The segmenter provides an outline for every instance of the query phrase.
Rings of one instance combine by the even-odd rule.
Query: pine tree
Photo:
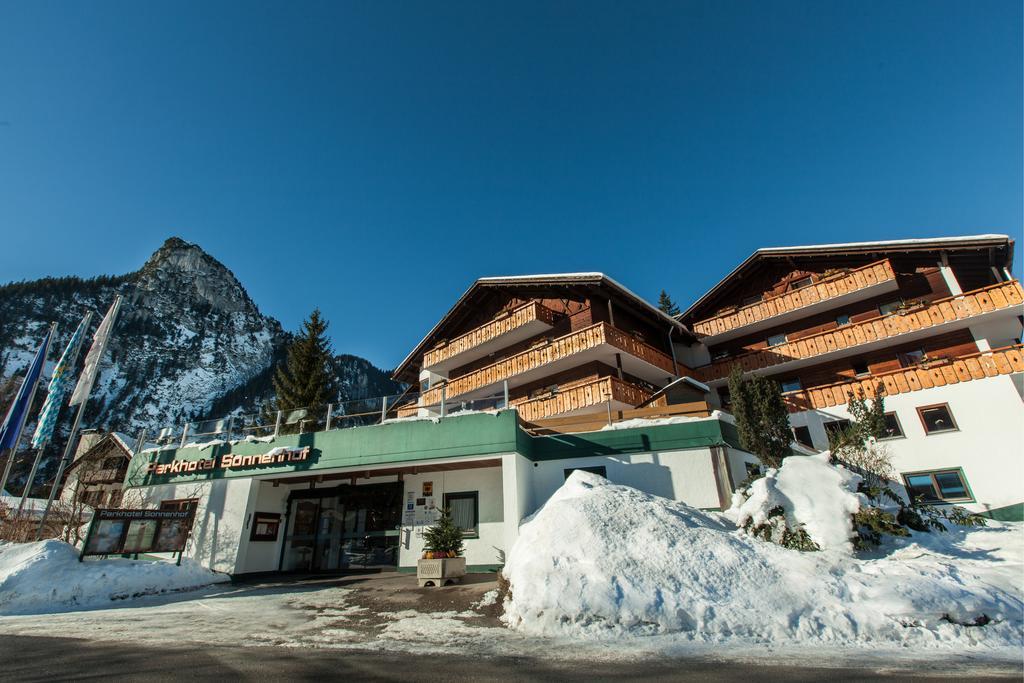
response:
[[[662,290],[659,297],[658,306],[659,309],[666,314],[673,317],[680,314],[680,309],[672,300],[666,291]]]
[[[304,323],[301,332],[289,345],[285,362],[277,367],[273,379],[275,394],[275,406],[277,410],[291,410],[299,408],[318,407],[335,400],[337,394],[336,377],[333,367],[334,357],[330,342],[325,333],[329,324],[321,318],[320,310],[316,308]]]
[[[463,532],[454,522],[448,509],[442,509],[440,517],[436,524],[428,528],[424,533],[425,551],[433,553],[441,553],[455,557],[461,556],[463,549]]]
[[[792,437],[787,410],[781,396],[781,389],[777,382],[758,375],[753,376],[749,381],[744,380],[741,367],[737,364],[733,366],[728,383],[732,411],[742,447],[757,456],[765,467],[776,468],[780,466],[783,458],[789,454]]]

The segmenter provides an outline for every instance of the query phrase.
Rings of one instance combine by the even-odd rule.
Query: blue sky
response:
[[[1000,232],[1022,236],[1022,11],[1020,2],[512,2],[239,2],[1,2],[0,13],[0,281],[64,274],[91,275],[132,271],[171,234],[198,243],[233,270],[263,310],[292,330],[315,305],[330,318],[336,351],[360,354],[386,368],[398,362],[476,276],[601,269],[652,301],[663,287],[682,305],[699,295],[759,246]]]

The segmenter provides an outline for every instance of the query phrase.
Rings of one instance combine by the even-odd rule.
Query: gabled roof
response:
[[[663,323],[668,327],[673,327],[688,338],[694,338],[688,328],[679,320],[669,316],[615,280],[601,272],[581,272],[577,273],[566,273],[485,277],[477,279],[463,294],[449,310],[395,369],[392,376],[397,379],[404,373],[417,357],[424,353],[428,345],[467,305],[471,298],[483,289],[504,289],[518,287],[566,286],[605,287],[613,294],[632,303],[636,308]]]
[[[683,319],[722,290],[728,283],[745,274],[756,264],[764,260],[806,257],[839,256],[853,256],[870,254],[957,251],[988,249],[998,250],[1006,268],[1012,266],[1013,242],[1006,234],[981,234],[979,235],[915,239],[908,239],[798,246],[759,248],[677,317]]]
[[[134,445],[126,434],[115,432],[108,432],[103,437],[75,459],[67,468],[69,472],[81,463],[89,459],[90,456],[99,449],[110,443],[114,444],[126,459],[130,460],[134,454]]]

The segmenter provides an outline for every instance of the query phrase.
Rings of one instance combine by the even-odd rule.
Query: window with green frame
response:
[[[908,495],[914,502],[928,503],[969,502],[973,501],[973,496],[962,470],[960,468],[910,473],[902,474]]]

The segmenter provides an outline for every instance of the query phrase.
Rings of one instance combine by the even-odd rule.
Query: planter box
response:
[[[419,559],[417,565],[417,579],[419,587],[432,586],[442,586],[458,582],[466,573],[466,560],[463,556],[454,558],[434,559]]]

